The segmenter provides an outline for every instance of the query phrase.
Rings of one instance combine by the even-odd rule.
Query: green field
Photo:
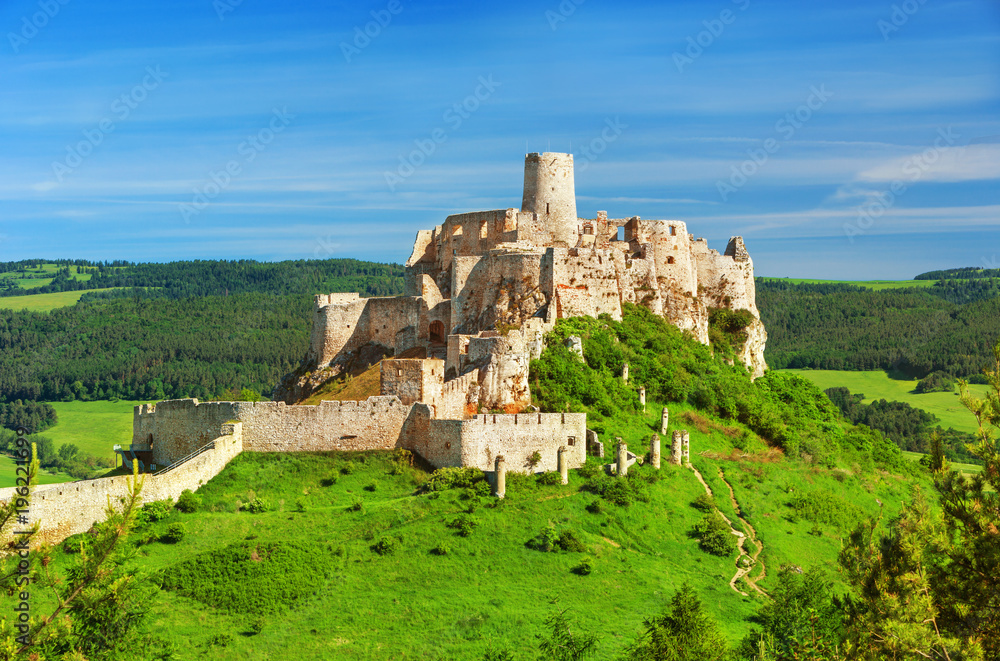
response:
[[[748,631],[763,598],[737,595],[727,584],[735,571],[735,557],[722,558],[705,553],[688,533],[703,514],[689,505],[703,490],[691,471],[664,463],[662,471],[637,465],[628,470],[647,490],[648,502],[638,499],[629,506],[614,505],[582,489],[587,479],[571,470],[569,486],[538,484],[535,478],[508,477],[508,496],[501,502],[463,488],[421,495],[416,488],[428,479],[424,470],[396,465],[391,453],[244,453],[198,491],[202,506],[195,514],[174,513],[136,533],[151,542],[139,547],[139,574],[187,572],[181,591],[158,590],[151,601],[151,629],[182,641],[175,658],[436,659],[479,661],[490,645],[512,651],[517,659],[531,659],[546,616],[568,608],[577,630],[597,633],[601,639],[595,658],[616,658],[641,630],[644,619],[658,614],[682,583],[690,582],[733,645]],[[719,507],[729,516],[736,514],[718,470],[724,470],[742,510],[763,542],[767,576],[761,587],[772,588],[780,565],[833,568],[848,526],[860,516],[876,516],[883,502],[887,518],[907,499],[911,481],[878,472],[860,473],[783,460],[755,440],[746,446],[757,458],[733,460],[731,439],[720,424],[701,431],[683,416],[690,406],[672,405],[670,429],[690,428],[692,461],[716,493]],[[642,453],[642,438],[659,429],[660,406],[650,403],[649,414],[630,416],[627,424],[608,421],[607,448],[616,434]],[[540,552],[526,544],[548,526],[575,532],[585,551]],[[834,499],[836,523],[816,523],[796,514],[789,503],[815,492]],[[293,555],[276,554],[270,576],[280,576],[280,598],[254,570],[254,550],[291,543]],[[258,613],[228,610],[229,596],[212,606],[212,594],[243,595]],[[187,536],[176,545],[154,541],[175,522],[185,525]],[[223,548],[247,543],[247,557],[219,564]],[[239,507],[259,496],[269,504],[268,512],[251,515]],[[372,548],[387,537],[400,539],[396,552],[382,556]],[[465,515],[477,522],[466,537],[450,525]],[[571,571],[585,556],[593,559],[593,574],[581,576]],[[264,616],[263,631],[251,634],[257,614]],[[56,562],[63,566],[74,558],[60,554]],[[431,553],[442,544],[447,553]]]
[[[972,433],[977,429],[975,419],[961,403],[957,392],[917,394],[913,392],[918,380],[904,380],[892,379],[883,371],[795,370],[783,370],[806,378],[823,390],[833,387],[846,387],[854,394],[865,394],[864,404],[879,399],[903,402],[924,410],[938,417],[943,428],[953,428],[957,430]],[[989,386],[973,384],[969,386],[972,393],[981,397]]]
[[[66,443],[72,443],[78,446],[81,451],[100,457],[108,458],[113,456],[112,448],[114,444],[129,445],[132,437],[133,407],[141,402],[121,400],[116,402],[104,401],[80,402],[49,402],[58,415],[58,423],[40,434],[52,439],[57,447]]]
[[[16,486],[16,470],[17,466],[12,458],[5,455],[0,455],[0,488]],[[51,473],[42,468],[39,474],[37,482],[42,485],[59,483],[71,481],[77,479],[63,473]]]
[[[93,292],[109,291],[109,289],[93,289],[86,290],[7,297],[0,297],[0,308],[18,310],[25,310],[37,312],[48,312],[54,309],[75,305],[84,293]]]
[[[907,288],[917,287],[921,288],[932,287],[938,281],[934,280],[904,280],[900,281],[882,280],[853,281],[851,280],[829,280],[815,279],[758,277],[758,281],[763,280],[793,284],[846,284],[869,288],[873,290],[877,290]]]

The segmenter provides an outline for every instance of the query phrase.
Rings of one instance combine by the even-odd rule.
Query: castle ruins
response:
[[[624,303],[641,304],[707,345],[709,308],[748,309],[754,317],[738,357],[754,379],[766,370],[763,353],[766,335],[756,307],[752,262],[741,237],[732,237],[721,255],[679,221],[608,217],[604,211],[589,220],[577,216],[572,154],[532,153],[525,157],[522,207],[451,215],[433,229],[419,231],[405,270],[405,295],[391,298],[361,298],[357,293],[317,295],[306,373],[333,376],[361,362],[366,366],[380,360],[381,393],[364,401],[322,401],[317,405],[302,405],[285,382],[270,402],[199,402],[195,399],[173,400],[135,407],[131,448],[119,451],[127,465],[138,461],[144,470],[160,470],[150,483],[154,497],[174,497],[184,488],[195,488],[218,472],[239,452],[409,449],[435,467],[472,466],[494,474],[495,492],[503,496],[505,471],[559,471],[564,483],[569,469],[584,465],[588,451],[604,457],[604,446],[586,426],[585,413],[542,413],[532,409],[527,365],[542,352],[544,336],[560,318],[606,314],[621,320]],[[82,506],[74,500],[124,489],[120,478],[105,478],[109,487],[97,489],[97,481],[41,488],[55,517],[44,537],[51,540],[89,528],[91,511],[68,522],[56,515]],[[687,436],[673,432],[669,463],[689,463]],[[619,438],[614,470],[623,476],[638,459]],[[650,441],[651,460],[660,465],[660,436]],[[667,435],[668,412],[663,409],[661,434]],[[582,356],[583,346],[576,337],[572,349]]]

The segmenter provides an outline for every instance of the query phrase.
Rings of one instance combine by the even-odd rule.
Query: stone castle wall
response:
[[[233,420],[243,422],[243,448],[249,451],[313,451],[390,449],[401,446],[400,436],[411,407],[403,404],[398,397],[378,396],[362,401],[323,401],[316,405],[287,405],[283,402],[199,402],[195,399],[173,400],[135,407],[133,444],[146,446],[152,434],[153,462],[160,466],[168,465],[207,443],[224,423]]]
[[[87,531],[95,522],[103,520],[108,501],[119,507],[119,498],[128,494],[127,477],[118,476],[36,487],[30,496],[29,509],[30,522],[40,522],[40,531],[32,543],[56,544],[71,535]],[[196,490],[215,476],[237,455],[243,450],[242,424],[230,424],[217,427],[210,448],[182,464],[160,474],[146,474],[142,476],[143,482],[141,498],[144,503],[170,498],[175,499],[186,489]],[[16,492],[14,488],[0,489],[0,501],[9,502]]]
[[[403,351],[428,339],[428,321],[424,301],[419,297],[361,298],[357,293],[320,295],[316,297],[314,318],[310,342],[309,358],[320,368],[328,365],[343,353],[353,351],[368,343],[378,344],[390,350]]]
[[[479,414],[468,420],[431,421],[430,427],[431,433],[447,442],[457,436],[461,450],[461,465],[477,467],[485,471],[493,471],[497,456],[504,456],[508,470],[524,472],[553,471],[558,469],[557,452],[560,447],[567,447],[570,468],[578,468],[586,462],[586,413],[523,413],[513,415]],[[531,466],[530,458],[537,451],[542,459],[537,465]]]

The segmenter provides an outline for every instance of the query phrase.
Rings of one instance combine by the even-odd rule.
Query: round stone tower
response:
[[[575,199],[573,154],[547,152],[542,154],[530,153],[525,156],[523,197],[521,211],[537,213],[539,219],[551,233],[553,242],[561,242],[570,247],[575,247],[578,239],[578,222]]]

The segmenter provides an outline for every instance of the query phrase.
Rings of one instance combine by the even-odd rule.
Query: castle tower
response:
[[[575,199],[574,166],[572,154],[546,152],[541,154],[537,153],[529,153],[525,157],[523,198],[521,212],[534,212],[551,233],[553,242],[560,242],[569,247],[575,247],[578,239],[578,220]]]

